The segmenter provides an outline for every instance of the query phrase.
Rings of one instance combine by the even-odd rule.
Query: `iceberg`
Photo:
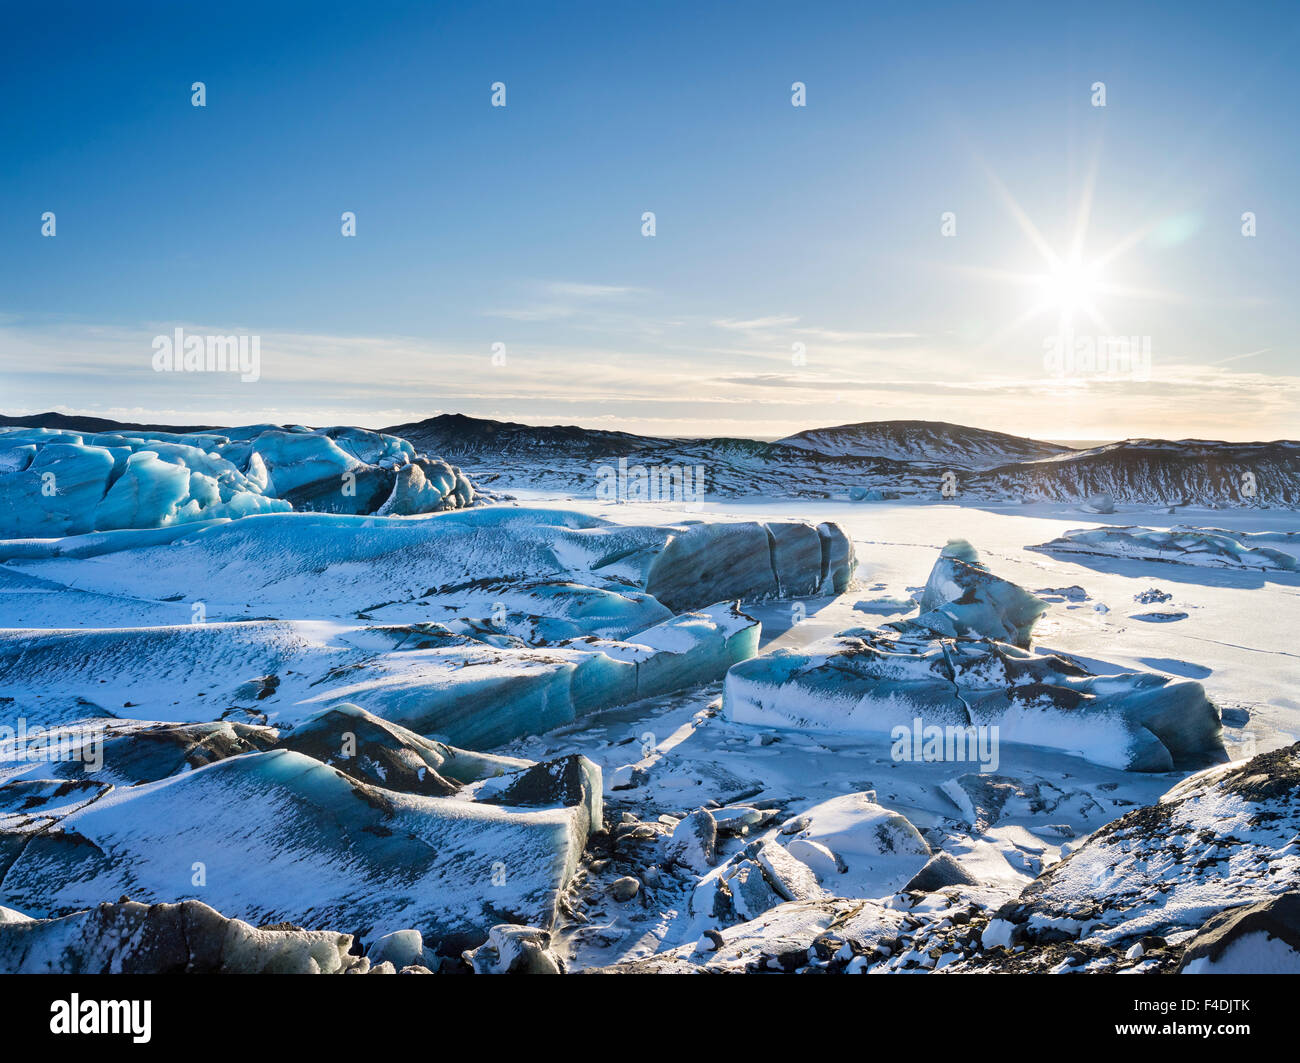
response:
[[[922,615],[876,629],[854,628],[798,649],[779,650],[733,666],[724,681],[724,713],[737,723],[801,730],[877,733],[895,738],[935,728],[957,737],[966,749],[979,733],[996,734],[999,741],[1040,746],[1079,755],[1100,764],[1135,771],[1159,772],[1199,767],[1225,760],[1220,715],[1200,683],[1141,671],[1097,676],[1061,655],[1027,650],[1032,626],[1047,604],[982,567],[968,543],[954,542],[946,548],[933,569],[921,600]]]
[[[978,728],[996,728],[999,741],[1039,746],[1077,755],[1099,764],[1134,771],[1164,772],[1224,760],[1220,715],[1198,682],[1142,672],[1095,676],[1056,654],[1031,652],[991,640],[939,640],[919,642],[861,632],[820,641],[802,650],[777,651],[732,667],[724,682],[724,712],[730,720],[758,726],[845,733],[912,734],[919,719],[921,728],[955,729],[965,749]]]
[[[1293,572],[1300,571],[1300,559],[1294,554],[1270,547],[1251,544],[1263,541],[1294,542],[1286,533],[1246,533],[1178,526],[1165,530],[1126,526],[1070,530],[1063,535],[1046,543],[1027,548],[1046,553],[1061,555],[1089,555],[1207,567]]]
[[[965,540],[952,540],[942,551],[929,576],[919,602],[921,615],[887,625],[903,633],[919,633],[936,637],[985,637],[1028,648],[1033,623],[1047,610],[1047,603],[1012,583],[994,575],[980,562],[974,548]]]

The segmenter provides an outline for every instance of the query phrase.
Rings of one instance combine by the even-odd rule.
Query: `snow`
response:
[[[1201,957],[1184,966],[1181,974],[1300,974],[1300,951],[1281,939],[1272,937],[1262,930],[1243,936],[1230,944],[1217,959]]]
[[[1290,570],[1171,565],[1158,558],[1045,553],[1032,548],[1081,523],[1077,506],[745,501],[621,506],[548,496],[526,504],[464,509],[427,516],[281,513],[0,544],[0,699],[0,723],[18,715],[85,734],[87,717],[106,730],[105,767],[88,788],[53,796],[72,766],[0,764],[3,830],[30,831],[37,820],[97,841],[107,856],[89,859],[51,838],[29,845],[0,893],[0,902],[38,917],[120,896],[199,897],[230,916],[376,934],[417,930],[428,945],[473,926],[479,942],[497,925],[490,867],[505,852],[504,898],[536,926],[516,940],[500,935],[471,962],[481,970],[564,961],[570,969],[645,960],[728,971],[806,949],[829,927],[862,945],[896,938],[909,911],[935,933],[960,898],[995,910],[1068,856],[1082,896],[1097,896],[1108,867],[1137,882],[1138,864],[1090,850],[1086,839],[1125,811],[1157,802],[1191,767],[1210,723],[1204,705],[1226,708],[1223,740],[1232,756],[1281,747],[1300,732],[1292,638],[1300,608]],[[356,771],[393,811],[375,819],[321,757],[287,745],[350,702],[431,740],[400,762],[464,785],[449,797],[394,791],[398,761],[369,760]],[[582,753],[604,772],[605,821],[634,816],[617,861],[573,887],[583,829],[598,801],[548,809],[494,804],[529,763]],[[1272,859],[1280,868],[1259,895],[1296,873],[1284,839],[1251,835],[1216,882],[1154,877],[1177,888],[1162,912],[1148,907],[1095,934],[1125,954],[1137,934],[1170,923],[1192,931]],[[886,720],[911,723],[917,710],[1002,728],[997,773],[973,763],[895,759]],[[253,742],[268,724],[280,739],[204,765],[175,750],[128,756],[127,734],[161,719],[211,725],[206,742]],[[1177,520],[1223,527],[1245,550],[1294,548],[1292,512],[1180,511]],[[894,896],[935,853],[947,853],[977,882],[940,891],[932,911]],[[891,955],[846,954],[858,970],[964,968],[949,944],[916,945]],[[712,861],[668,859],[673,830],[704,809],[717,829]],[[872,600],[922,604],[928,627],[892,626],[855,608],[866,585]],[[1128,615],[1155,580],[1183,620],[1161,625]],[[1241,823],[1239,810],[1213,802],[1160,843],[1184,845],[1205,822]],[[609,885],[630,871],[644,884],[634,903],[606,902]],[[1114,522],[1160,530],[1161,515],[1121,505]],[[589,923],[556,915],[555,895],[572,888]],[[733,684],[743,678],[764,715],[732,711]],[[1035,926],[1089,926],[1069,911],[1049,913]],[[494,753],[438,752],[437,736]],[[706,929],[721,934],[723,948],[695,952]],[[1070,714],[1059,690],[1080,695],[1090,710]],[[368,822],[409,834],[399,842],[370,834]],[[807,667],[798,699],[781,676]],[[207,866],[207,887],[190,886],[195,860]],[[833,686],[814,673],[846,667]],[[951,538],[970,545],[937,557]],[[880,848],[881,826],[897,848]]]
[[[817,846],[830,854],[836,866],[835,874],[825,875],[825,863],[817,879],[837,896],[880,897],[895,893],[926,864],[932,855],[929,845],[905,817],[878,804],[866,793],[853,793],[814,805],[799,816],[800,827],[788,845],[801,841]],[[791,848],[791,856],[802,850]]]
[[[574,869],[583,841],[573,809],[521,810],[385,791],[360,799],[355,781],[299,753],[275,750],[242,755],[151,783],[115,789],[96,802],[56,816],[56,810],[42,809],[42,820],[29,825],[21,815],[0,816],[0,833],[31,835],[5,876],[5,897],[32,914],[90,907],[109,896],[171,901],[192,898],[259,922],[291,922],[316,929],[344,925],[377,935],[414,926],[444,932],[492,925],[494,909],[509,909],[540,925],[552,921],[556,896]]]

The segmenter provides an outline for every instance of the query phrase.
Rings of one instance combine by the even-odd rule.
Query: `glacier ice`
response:
[[[236,755],[153,782],[115,788],[92,803],[0,814],[0,852],[3,856],[4,900],[29,914],[54,915],[91,907],[106,896],[126,895],[152,902],[201,900],[223,912],[260,923],[288,922],[314,928],[345,925],[376,935],[414,927],[429,935],[484,933],[507,911],[541,927],[551,925],[559,895],[575,870],[590,821],[587,806],[513,808],[456,797],[433,797],[379,787],[286,748]]]
[[[116,531],[45,541],[0,541],[0,558],[7,572],[47,580],[52,594],[58,586],[96,597],[96,611],[111,598],[146,603],[203,602],[208,621],[297,616],[357,618],[381,608],[414,619],[444,619],[428,611],[444,602],[455,603],[454,617],[489,618],[518,612],[573,622],[561,637],[579,633],[621,638],[681,612],[728,600],[779,596],[782,587],[838,594],[852,578],[852,544],[836,525],[821,525],[815,533],[821,545],[814,553],[809,525],[621,525],[569,511],[500,506],[465,509],[412,518],[294,513],[267,514],[151,531]],[[45,598],[36,587],[15,588],[8,596],[0,583],[0,625],[31,626],[22,610],[38,610]],[[774,571],[771,541],[798,536],[805,545],[798,551],[778,551],[779,569]]]
[[[956,735],[969,747],[972,735],[996,733],[998,741],[1035,745],[1077,754],[1100,764],[1137,771],[1166,771],[1224,760],[1220,715],[1199,683],[1140,671],[1096,676],[1063,656],[1027,650],[1030,629],[1046,604],[978,564],[969,543],[951,543],[935,564],[921,601],[922,615],[877,629],[853,628],[803,648],[779,650],[732,667],[724,683],[724,712],[733,721],[761,726],[889,735],[897,741],[900,727],[908,736],[932,727]]]
[[[499,507],[461,510],[415,519],[296,513],[260,515],[177,528],[102,532],[56,540],[0,543],[0,695],[28,705],[40,695],[44,722],[63,723],[90,715],[185,721],[210,719],[213,705],[293,722],[327,706],[350,702],[406,727],[462,746],[483,748],[566,724],[590,712],[708,682],[758,651],[759,625],[730,599],[710,600],[708,595],[806,593],[847,584],[852,568],[852,545],[835,525],[715,525],[625,526],[562,511]],[[296,620],[307,603],[313,620]],[[121,627],[89,627],[108,618]],[[651,592],[667,593],[671,608]]]
[[[267,974],[339,974],[355,967],[361,958],[350,953],[353,936],[324,930],[260,929],[238,919],[230,919],[200,901],[188,900],[178,903],[145,904],[131,901],[100,904],[91,909],[55,918],[0,920],[0,973],[109,974],[176,974],[180,973]]]
[[[1287,535],[1274,533],[1251,533],[1179,526],[1166,530],[1126,526],[1071,530],[1046,543],[1028,548],[1047,553],[1065,555],[1090,555],[1148,561],[1160,561],[1185,565],[1292,572],[1300,571],[1300,560],[1296,554],[1254,543],[1271,541],[1291,542]]]
[[[965,540],[953,540],[943,549],[930,574],[919,602],[920,615],[887,625],[904,633],[920,633],[940,637],[985,637],[1027,648],[1033,623],[1048,609],[1046,603],[1011,582],[994,575],[980,562],[974,548]]]
[[[758,726],[896,735],[898,727],[911,734],[918,719],[923,728],[955,729],[961,738],[978,728],[997,728],[998,740],[1045,747],[1079,755],[1100,764],[1137,771],[1168,771],[1224,758],[1219,714],[1198,682],[1142,672],[1097,676],[1054,654],[1035,653],[986,639],[917,641],[862,633],[825,639],[805,649],[777,651],[733,667],[724,681],[724,708],[729,719]]]
[[[501,924],[490,928],[487,940],[477,948],[464,951],[463,956],[477,974],[562,974],[563,967],[553,952],[549,932],[534,927],[506,924]]]
[[[466,506],[473,502],[473,487],[460,471],[442,461],[416,454],[410,443],[397,437],[351,428],[308,429],[299,427],[250,426],[221,432],[183,434],[156,432],[75,433],[49,429],[0,428],[0,538],[52,537],[118,529],[155,528],[203,520],[298,510],[344,513],[413,514]]]

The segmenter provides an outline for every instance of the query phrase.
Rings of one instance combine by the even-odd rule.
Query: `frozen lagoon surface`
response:
[[[618,703],[544,718],[556,727],[479,749],[519,766],[582,755],[600,770],[607,833],[597,832],[575,876],[565,854],[551,893],[571,892],[566,904],[543,895],[534,910],[554,911],[551,948],[573,969],[622,963],[649,969],[735,968],[782,953],[796,954],[847,911],[841,898],[872,894],[857,915],[859,945],[895,939],[904,931],[893,893],[924,867],[950,874],[949,857],[968,880],[959,898],[986,911],[1001,907],[1100,827],[1158,801],[1188,772],[1138,773],[1035,747],[1002,743],[995,772],[981,776],[979,763],[895,761],[888,736],[756,727],[730,721],[721,710],[720,667],[741,657],[719,652],[746,629],[721,613],[695,622],[700,631],[645,636],[666,618],[623,571],[613,584],[594,579],[583,528],[557,514],[560,548],[538,543],[525,549],[524,570],[538,553],[592,589],[590,599],[555,590],[558,572],[537,568],[507,603],[521,643],[505,669],[539,677],[527,704],[555,707],[556,683],[573,697],[572,663],[589,651],[579,645],[531,651],[540,613],[549,624],[547,644],[576,635],[566,622],[601,623],[610,661],[639,667],[650,654],[705,648],[700,664],[719,679],[692,683],[693,666],[672,665],[664,692]],[[668,503],[616,504],[520,490],[516,506],[584,514],[633,529],[623,546],[647,543],[644,529],[689,521],[838,524],[854,542],[857,578],[846,593],[746,602],[743,611],[762,622],[761,637],[739,655],[803,649],[842,630],[909,620],[941,549],[952,539],[967,539],[990,571],[1036,595],[1049,606],[1033,627],[1034,651],[1064,653],[1094,673],[1151,672],[1199,682],[1224,714],[1224,744],[1233,760],[1280,749],[1300,739],[1300,577],[1289,571],[1194,567],[1096,554],[1059,555],[1033,550],[1073,529],[1124,525],[1155,529],[1186,525],[1253,533],[1300,532],[1300,515],[1290,511],[1158,510],[1126,506],[1104,517],[1060,504],[973,506],[887,502],[725,500],[684,506]],[[109,649],[117,674],[91,674],[58,713],[68,720],[91,685],[106,677],[120,715],[146,719],[207,719],[195,705],[214,693],[248,696],[234,685],[271,646],[284,667],[278,683],[253,695],[272,722],[296,723],[324,705],[363,698],[376,668],[375,690],[400,690],[410,625],[448,625],[423,652],[440,661],[466,649],[456,615],[485,617],[501,594],[473,587],[481,571],[467,572],[455,607],[403,600],[439,561],[398,541],[388,562],[382,552],[354,559],[354,581],[319,581],[313,562],[296,566],[285,556],[269,569],[220,551],[209,568],[213,617],[246,625],[223,651],[176,645],[186,697],[149,689],[153,664],[127,645]],[[183,571],[136,564],[131,549],[88,566],[69,556],[7,565],[11,609],[31,609],[24,626],[63,630],[189,623]],[[1188,934],[1215,908],[1259,899],[1231,877],[1204,885]],[[898,813],[920,832],[906,852],[873,850],[862,832]],[[270,912],[292,921],[303,912],[249,901],[238,890],[219,895],[226,917]],[[54,653],[49,674],[28,676],[25,692],[62,696]],[[40,870],[25,873],[22,907],[41,915]],[[511,571],[487,538],[474,544],[475,556],[501,576]],[[585,831],[537,848],[539,862],[582,845]],[[310,930],[341,929],[345,909],[311,898],[333,920]],[[1085,934],[1087,921],[1064,909],[1049,918]],[[908,913],[942,927],[944,902]],[[908,963],[926,969],[959,960],[948,952]],[[479,801],[484,783],[437,800]],[[641,887],[621,901],[615,883],[631,874]],[[33,658],[12,662],[8,684],[20,683]],[[919,950],[915,944],[872,962],[874,970]],[[47,595],[42,579],[56,575],[72,590]],[[1295,539],[1269,537],[1267,547],[1294,554]],[[132,885],[96,870],[115,895]],[[514,815],[493,810],[480,816],[515,825]],[[378,521],[399,538],[404,517]],[[48,550],[33,542],[15,550],[30,557]],[[420,812],[423,830],[446,810]],[[258,602],[269,602],[274,620],[259,620]],[[441,906],[452,913],[467,900],[457,894]],[[675,614],[712,604],[675,602]],[[1296,881],[1285,856],[1274,863]],[[857,605],[883,602],[878,616]],[[383,907],[373,889],[364,904]]]
[[[952,538],[969,540],[992,572],[1038,595],[1050,605],[1033,629],[1037,651],[1065,653],[1097,674],[1143,671],[1199,681],[1224,715],[1223,744],[1234,761],[1300,741],[1300,578],[1289,572],[1196,568],[1160,562],[1091,556],[1058,557],[1030,549],[1076,528],[1133,525],[1149,528],[1192,526],[1251,533],[1300,531],[1300,513],[1277,509],[1262,511],[1122,506],[1104,517],[1067,504],[983,505],[731,500],[718,502],[617,504],[517,490],[520,504],[561,506],[614,520],[642,523],[688,519],[833,521],[852,538],[857,560],[855,587],[848,593],[798,603],[773,601],[745,606],[763,625],[760,652],[805,648],[839,631],[915,617],[918,610],[871,617],[854,607],[862,601],[918,599],[939,552]],[[728,722],[719,708],[720,683],[689,695],[643,703],[597,715],[581,731],[524,738],[504,751],[534,759],[579,749],[602,766],[614,821],[622,808],[644,821],[666,812],[678,817],[706,800],[780,809],[784,818],[848,793],[874,790],[881,805],[903,814],[991,889],[990,906],[1016,893],[1092,831],[1133,809],[1154,803],[1187,773],[1143,774],[1104,768],[1079,757],[1003,742],[996,775],[1015,781],[998,817],[983,832],[953,833],[960,776],[970,791],[980,791],[979,764],[894,762],[888,737],[754,728]],[[686,898],[670,904],[660,891],[658,912],[610,903],[587,924],[571,928],[568,946],[581,965],[628,961],[693,937],[703,923]],[[752,935],[735,938],[739,954],[766,948]],[[1294,554],[1300,545],[1270,537],[1268,546]],[[1158,623],[1142,616],[1156,611],[1187,615]],[[798,912],[791,914],[800,942],[809,936]],[[627,789],[609,789],[631,775],[641,784]],[[1239,903],[1228,890],[1221,903]]]
[[[1267,541],[1271,548],[1300,557],[1300,513],[1289,510],[1231,510],[1124,506],[1104,517],[1071,505],[1037,504],[1000,506],[880,502],[727,500],[682,506],[666,503],[612,504],[519,491],[519,501],[578,510],[612,520],[646,522],[684,519],[834,521],[852,537],[857,556],[856,591],[809,605],[799,624],[789,604],[765,603],[748,609],[763,623],[762,650],[802,646],[845,629],[906,619],[919,611],[894,612],[894,600],[918,597],[941,549],[952,539],[969,540],[991,571],[1049,601],[1051,607],[1033,626],[1034,648],[1063,651],[1100,671],[1152,670],[1203,682],[1212,700],[1229,713],[1226,741],[1244,743],[1235,756],[1300,741],[1300,574],[1279,571],[1208,568],[1085,554],[1056,556],[1031,550],[1077,528],[1135,525],[1152,529],[1190,526],[1252,533],[1295,532],[1292,541]],[[1154,612],[1186,612],[1187,618],[1164,624],[1136,618]],[[888,615],[867,616],[856,604],[889,599]],[[1139,602],[1135,597],[1154,588],[1171,596],[1155,604]],[[1249,711],[1250,725],[1234,730],[1235,708]],[[1064,592],[1079,586],[1087,598]]]

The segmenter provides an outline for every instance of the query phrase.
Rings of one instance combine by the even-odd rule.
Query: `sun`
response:
[[[1094,311],[1096,298],[1102,289],[1102,281],[1098,264],[1074,260],[1060,261],[1038,279],[1040,308],[1044,310],[1053,309],[1070,318],[1077,311]]]
[[[991,330],[978,347],[981,351],[997,349],[1033,320],[1054,315],[1058,332],[1069,334],[1079,327],[1094,330],[1099,337],[1115,333],[1105,313],[1106,304],[1135,300],[1182,301],[1176,294],[1135,287],[1110,274],[1118,259],[1145,240],[1156,228],[1160,220],[1149,220],[1098,254],[1088,254],[1091,208],[1097,173],[1097,159],[1089,167],[1070,232],[1064,234],[1063,246],[1053,246],[990,167],[981,164],[996,194],[1041,261],[1038,273],[978,266],[954,266],[974,277],[1019,287],[1028,294],[1019,315]]]

